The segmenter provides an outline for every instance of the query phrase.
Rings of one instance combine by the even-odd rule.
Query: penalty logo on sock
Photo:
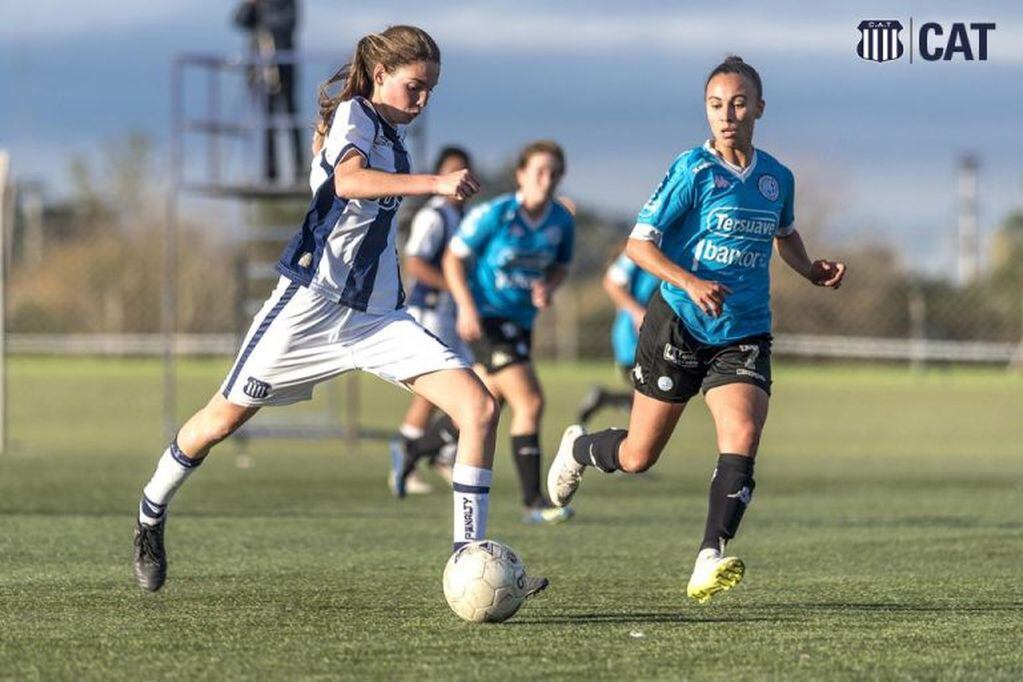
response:
[[[474,506],[472,502],[469,498],[463,498],[462,506],[463,518],[463,530],[464,540],[475,540],[475,530],[476,526],[475,519]]]

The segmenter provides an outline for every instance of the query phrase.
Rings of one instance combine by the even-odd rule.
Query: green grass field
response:
[[[550,576],[553,586],[506,625],[465,625],[446,608],[439,581],[450,543],[450,495],[443,491],[397,503],[383,486],[387,466],[383,443],[364,442],[356,453],[337,442],[259,441],[242,453],[234,442],[224,443],[174,500],[168,531],[170,578],[159,594],[142,593],[131,579],[131,534],[136,500],[162,448],[159,367],[154,361],[15,360],[10,368],[10,452],[0,456],[0,679],[448,679],[597,678],[622,679],[1021,679],[1023,669],[1023,378],[995,370],[932,370],[923,374],[866,366],[777,366],[775,397],[758,467],[757,495],[733,548],[748,564],[746,582],[707,607],[686,601],[683,591],[703,526],[706,490],[716,453],[703,403],[693,402],[660,463],[647,477],[587,475],[577,499],[577,519],[559,528],[521,526],[506,438],[500,438],[489,534],[517,548],[532,572]],[[549,405],[544,436],[549,455],[580,397],[591,383],[616,381],[608,366],[543,366]],[[406,402],[402,392],[368,377],[362,380],[364,413],[370,426],[392,426]],[[181,409],[194,408],[218,385],[228,361],[188,362],[181,371]]]

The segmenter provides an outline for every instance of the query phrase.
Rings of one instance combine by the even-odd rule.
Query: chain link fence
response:
[[[16,187],[5,243],[7,328],[11,353],[34,353],[146,354],[159,348],[163,209],[151,144],[143,137],[132,137],[111,148],[99,163],[74,162],[71,168],[73,191],[65,200],[48,200],[42,187],[28,183]],[[1023,212],[1007,216],[997,228],[986,265],[966,287],[915,272],[899,259],[896,248],[880,243],[831,248],[824,230],[814,223],[812,206],[801,224],[811,251],[844,260],[849,266],[848,280],[839,292],[812,287],[774,258],[772,294],[777,352],[810,356],[915,360],[1008,362],[1018,358],[1023,328]],[[244,299],[260,292],[246,291],[244,272],[253,255],[233,229],[224,229],[225,212],[190,212],[179,222],[178,331],[181,336],[180,352],[231,352],[248,319]],[[539,357],[600,359],[610,357],[609,329],[615,312],[600,284],[605,269],[620,249],[632,223],[593,214],[582,205],[578,217],[577,253],[570,279],[538,322],[536,346]],[[298,224],[302,207],[267,208],[269,222]],[[489,179],[495,190],[508,188],[508,172]],[[403,226],[415,208],[409,201]]]

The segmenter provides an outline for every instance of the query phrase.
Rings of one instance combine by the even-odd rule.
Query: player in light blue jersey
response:
[[[713,139],[679,156],[640,213],[625,250],[630,259],[664,282],[650,301],[642,326],[632,378],[635,394],[628,430],[610,429],[587,435],[578,424],[567,428],[547,479],[551,501],[564,505],[572,497],[586,468],[634,473],[645,471],[657,461],[689,399],[702,390],[716,427],[719,455],[711,485],[705,535],[686,591],[700,603],[740,582],[745,566],[739,558],[723,556],[726,542],[734,537],[754,489],[753,466],[768,409],[770,387],[771,315],[769,296],[769,258],[774,247],[788,266],[816,285],[838,289],[846,266],[829,260],[810,260],[794,224],[794,180],[788,168],[752,144],[755,122],[764,112],[762,81],[756,71],[737,57],[729,57],[712,71],[705,83],[705,105]]]
[[[512,452],[520,479],[526,523],[557,523],[569,519],[572,510],[553,506],[542,493],[540,484],[541,454],[539,436],[544,397],[531,359],[532,327],[538,311],[549,306],[553,292],[565,278],[573,253],[575,224],[572,212],[554,196],[566,168],[562,148],[551,141],[538,141],[527,146],[520,155],[516,173],[518,192],[493,199],[470,212],[451,241],[443,262],[445,274],[458,308],[458,333],[468,342],[476,360],[475,368],[495,398],[511,405],[512,419],[510,429]]]
[[[608,268],[602,281],[602,286],[614,303],[617,310],[611,331],[611,338],[614,361],[627,382],[634,363],[639,330],[646,312],[646,307],[661,281],[638,266],[622,251]],[[613,391],[603,386],[595,386],[584,398],[579,408],[578,423],[585,426],[592,417],[604,407],[631,410],[633,398],[632,392]]]
[[[134,574],[141,588],[154,592],[165,582],[167,566],[163,535],[171,498],[213,449],[264,406],[284,405],[310,399],[316,384],[357,368],[424,396],[453,418],[461,430],[453,473],[453,549],[485,538],[497,404],[467,362],[414,320],[405,309],[395,247],[395,216],[403,196],[441,195],[465,200],[480,189],[468,169],[442,175],[412,173],[403,131],[425,108],[440,77],[440,50],[425,30],[399,25],[359,39],[351,64],[343,66],[323,87],[309,183],[314,194],[302,225],[287,245],[277,266],[282,279],[255,318],[222,388],[182,426],[160,460],[140,499],[134,544]],[[545,587],[547,579],[527,577],[524,587],[529,595]],[[342,89],[334,96],[327,89],[336,84]]]

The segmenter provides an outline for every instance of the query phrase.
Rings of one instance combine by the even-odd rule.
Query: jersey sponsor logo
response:
[[[243,389],[244,394],[254,399],[264,399],[269,395],[272,388],[271,384],[257,379],[253,377],[249,377]]]
[[[552,226],[546,229],[545,234],[548,242],[552,245],[559,245],[562,240],[562,233],[559,227]]]
[[[737,375],[746,376],[750,377],[762,382],[767,382],[766,377],[756,371],[744,368],[737,368],[735,372]]]
[[[776,213],[772,211],[734,207],[724,207],[713,210],[707,217],[707,228],[710,232],[724,236],[744,238],[756,241],[770,241],[774,238],[778,224],[778,218]]]
[[[686,349],[674,346],[666,342],[663,351],[663,358],[668,362],[679,367],[687,369],[694,369],[698,367],[698,362],[696,354]]]
[[[720,189],[724,190],[728,189],[732,186],[732,182],[731,182],[723,176],[717,174],[713,174],[713,183],[715,189]]]
[[[756,250],[746,250],[717,244],[703,239],[697,246],[694,255],[694,268],[700,261],[717,263],[721,265],[732,266],[737,266],[750,269],[765,267],[768,261],[768,255]]]
[[[778,180],[773,176],[769,174],[760,175],[758,182],[758,188],[761,194],[769,201],[775,201],[779,198],[780,190]]]
[[[378,204],[382,210],[396,210],[402,201],[402,197],[396,196],[389,196],[387,197],[382,197],[377,200]]]

